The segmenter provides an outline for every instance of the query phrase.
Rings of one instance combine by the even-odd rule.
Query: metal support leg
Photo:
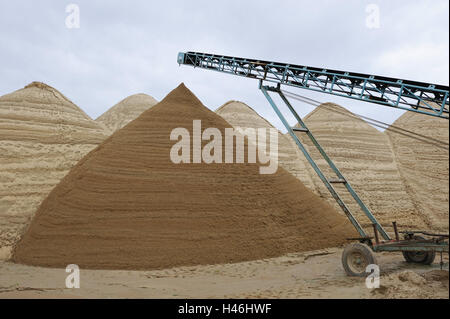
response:
[[[352,214],[347,206],[331,184],[334,183],[343,183],[347,190],[358,204],[369,219],[376,227],[385,240],[390,240],[389,236],[367,207],[362,201],[339,170],[334,164],[309,130],[305,124],[281,91],[280,86],[275,87],[263,86],[260,80],[260,88],[263,93],[289,133],[326,187],[341,208],[362,237],[368,237],[361,226]],[[308,152],[295,133],[296,130],[306,133],[320,153],[337,176],[339,180],[328,180],[317,165]],[[296,119],[300,126],[300,128],[294,130],[289,124],[271,97],[269,91],[278,93]]]
[[[394,221],[393,224],[394,231],[396,240],[398,241],[400,240],[398,230],[396,221]]]
[[[362,227],[354,217],[348,208],[337,193],[333,187],[328,181],[322,172],[298,138],[292,129],[283,115],[278,108],[265,87],[261,86],[260,88],[263,93],[284,125],[296,143],[320,178],[344,212],[362,237],[367,237],[367,236]]]

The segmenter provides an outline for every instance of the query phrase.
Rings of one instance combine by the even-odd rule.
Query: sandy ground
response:
[[[377,253],[382,275],[379,289],[368,289],[365,285],[365,279],[347,277],[341,265],[341,247],[304,253],[288,254],[283,257],[238,263],[176,268],[151,271],[124,271],[80,270],[80,289],[65,289],[65,281],[67,274],[64,269],[56,269],[26,266],[7,262],[0,262],[0,299],[7,298],[417,298],[449,298],[448,281],[448,255],[444,255],[444,271],[440,272],[439,257],[432,266],[414,265],[405,263],[401,254]]]

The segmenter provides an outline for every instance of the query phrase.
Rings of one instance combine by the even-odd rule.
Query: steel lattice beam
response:
[[[358,73],[324,69],[306,66],[234,57],[192,52],[179,53],[177,60],[179,64],[187,65],[231,74],[280,84],[309,90],[383,105],[399,109],[411,111],[442,118],[449,119],[449,87],[441,85]]]

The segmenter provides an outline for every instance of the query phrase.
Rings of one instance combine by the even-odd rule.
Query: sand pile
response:
[[[342,244],[346,237],[356,235],[348,221],[310,191],[297,179],[282,169],[271,175],[260,175],[258,164],[173,164],[170,159],[170,150],[175,142],[168,139],[173,128],[183,127],[192,132],[193,119],[202,119],[202,128],[215,127],[222,131],[230,125],[219,116],[205,107],[184,85],[180,85],[158,104],[114,134],[77,164],[43,202],[25,235],[15,248],[13,261],[21,263],[62,268],[71,263],[78,264],[81,268],[106,269],[145,269],[164,268],[185,265],[226,263],[277,256],[290,252],[315,249]]]
[[[0,247],[3,257],[7,257],[7,252],[18,239],[22,231],[41,202],[75,163],[107,137],[103,129],[74,104],[59,92],[51,87],[39,82],[34,82],[24,88],[0,97]]]
[[[305,117],[305,122],[316,138],[362,199],[383,226],[390,227],[392,221],[397,221],[401,227],[423,227],[425,223],[422,217],[418,212],[402,180],[393,152],[390,142],[387,136],[344,108],[334,104],[328,103],[321,105]],[[361,224],[366,225],[370,223],[342,184],[334,184],[335,189],[344,190],[340,193],[351,210],[357,217]],[[336,179],[336,177],[309,140],[304,133],[296,133],[307,145],[320,167],[328,178]],[[330,203],[335,202],[317,175],[312,175],[321,196],[329,199]]]
[[[157,101],[152,97],[143,93],[139,94],[132,95],[124,99],[112,107],[107,111],[96,119],[96,122],[100,123],[109,129],[112,133],[116,131],[135,119],[141,114],[148,109],[157,104]]]
[[[313,190],[315,190],[315,186],[312,179],[310,170],[306,169],[306,160],[301,152],[291,138],[280,133],[279,131],[278,138],[278,161],[280,166],[299,179],[304,185]],[[269,129],[275,127],[250,107],[244,103],[237,101],[229,101],[215,111],[216,113],[225,119],[230,124],[234,127],[249,128],[264,128]]]
[[[399,299],[449,299],[449,274],[447,270],[434,270],[421,274],[419,274],[413,271],[408,270],[402,272],[380,277],[380,287],[372,291],[372,294],[376,297],[380,298]]]
[[[449,227],[449,121],[412,112],[405,112],[392,126],[386,133],[391,140],[400,171],[411,197],[420,213],[431,228],[448,231]]]

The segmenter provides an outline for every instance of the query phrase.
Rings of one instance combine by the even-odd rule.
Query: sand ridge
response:
[[[19,238],[23,230],[28,224],[36,209],[52,189],[78,160],[103,141],[107,136],[106,132],[77,106],[55,89],[41,82],[33,82],[24,88],[0,97],[0,253],[0,259],[8,258],[10,249]]]
[[[158,103],[154,98],[146,94],[141,93],[132,95],[124,99],[112,107],[100,116],[95,120],[98,123],[100,123],[110,130],[112,134],[113,133],[127,124],[136,118],[146,110]]]
[[[159,103],[116,132],[78,163],[42,203],[30,227],[16,247],[13,256],[14,262],[59,268],[74,262],[82,268],[103,269],[154,269],[188,265],[226,263],[279,256],[289,252],[317,249],[343,244],[347,238],[356,235],[348,220],[306,188],[300,181],[281,168],[274,175],[260,175],[258,164],[175,164],[170,161],[169,151],[174,142],[169,140],[171,129],[181,126],[191,131],[193,119],[201,119],[203,127],[216,127],[222,131],[231,125],[204,106],[184,85],[180,85]]]
[[[346,109],[333,103],[326,103],[319,106],[305,117],[304,121],[315,137],[358,194],[383,226],[390,228],[392,221],[397,221],[401,228],[428,228],[425,218],[418,211],[403,181],[388,137]],[[309,150],[313,157],[328,178],[337,178],[316,149],[308,137],[301,133],[296,133]],[[363,225],[369,226],[369,222],[359,207],[342,185],[335,184],[334,187],[339,190],[343,197],[344,201],[350,208],[352,212]],[[312,176],[319,194],[337,207],[334,200],[316,174]],[[313,170],[309,165],[308,169]]]
[[[449,121],[412,112],[407,112],[393,123],[391,130],[385,131],[392,144],[395,156],[408,191],[420,214],[431,228],[448,232],[449,226]],[[396,128],[403,129],[407,131],[400,131]]]
[[[297,178],[308,188],[314,191],[316,187],[313,182],[310,170],[306,168],[307,163],[303,155],[290,137],[284,135],[278,131],[278,162],[280,166]],[[234,127],[249,128],[258,128],[275,129],[275,127],[268,121],[262,117],[253,109],[245,103],[238,101],[229,101],[214,111]]]

